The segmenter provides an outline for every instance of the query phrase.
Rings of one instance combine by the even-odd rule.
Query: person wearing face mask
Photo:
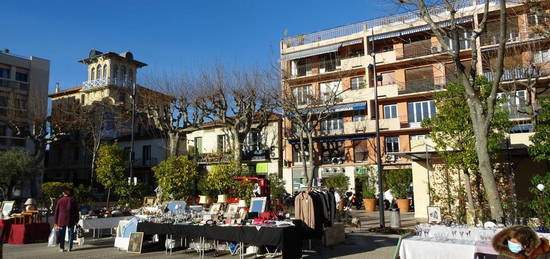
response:
[[[500,254],[499,258],[530,259],[550,259],[550,247],[548,239],[538,237],[537,233],[527,226],[512,226],[514,227],[505,228],[494,236],[492,240],[492,247]]]

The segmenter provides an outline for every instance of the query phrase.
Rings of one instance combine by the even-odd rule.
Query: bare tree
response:
[[[182,74],[178,75],[169,75],[165,74],[160,76],[150,76],[145,79],[145,85],[158,92],[152,93],[151,91],[138,93],[138,99],[141,99],[143,112],[154,127],[168,137],[168,143],[167,148],[169,156],[175,156],[179,155],[179,142],[188,132],[204,122],[205,114],[199,107],[203,99],[199,94],[200,93],[195,82],[191,76]]]
[[[222,66],[218,66],[213,73],[209,71],[202,74],[200,80],[204,90],[200,103],[201,110],[208,115],[209,119],[214,120],[219,120],[227,129],[229,133],[234,153],[235,160],[241,161],[245,140],[249,133],[253,131],[260,132],[269,122],[270,117],[276,107],[271,94],[275,89],[273,83],[266,74],[254,69],[250,72],[236,71],[228,74]]]
[[[444,53],[448,55],[455,65],[458,79],[465,86],[465,95],[473,124],[476,143],[476,153],[478,157],[478,166],[485,188],[492,218],[502,221],[504,214],[502,204],[493,172],[493,168],[488,148],[488,139],[490,127],[494,114],[498,90],[503,72],[503,66],[505,53],[507,24],[507,17],[506,0],[499,0],[497,4],[499,16],[497,59],[495,63],[495,75],[490,90],[490,95],[484,99],[480,94],[480,90],[475,79],[478,75],[477,64],[482,60],[478,55],[478,38],[487,32],[487,22],[489,15],[490,1],[485,1],[479,25],[471,31],[471,35],[466,40],[470,42],[472,56],[471,60],[472,66],[469,72],[461,61],[461,51],[460,45],[461,35],[467,30],[457,21],[461,14],[459,10],[461,1],[445,0],[441,1],[411,0],[398,0],[397,3],[416,9],[419,16],[427,24],[441,46]],[[444,8],[449,17],[449,27],[444,27],[437,23],[437,18],[432,10]],[[443,5],[439,5],[442,1]]]

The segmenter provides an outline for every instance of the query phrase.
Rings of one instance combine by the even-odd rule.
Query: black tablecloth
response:
[[[178,225],[168,224],[146,223],[138,223],[137,232],[143,232],[147,235],[158,234],[164,235],[169,234],[176,236],[180,236],[192,238],[201,237],[213,240],[237,242],[241,242],[258,246],[273,246],[281,249],[285,259],[301,258],[301,235],[295,226],[281,227],[271,227],[241,226],[216,226]]]

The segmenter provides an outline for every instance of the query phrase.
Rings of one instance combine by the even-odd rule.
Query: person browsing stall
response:
[[[492,240],[492,244],[495,251],[499,253],[499,258],[530,259],[550,259],[550,249],[549,240],[544,238],[539,238],[536,232],[535,232],[530,228],[526,226],[512,226],[514,227],[505,228],[494,236]]]
[[[66,251],[70,251],[72,250],[74,234],[74,227],[78,220],[79,215],[78,206],[76,199],[72,195],[72,190],[64,190],[63,193],[63,197],[58,200],[56,205],[54,221],[55,227],[59,228],[59,236],[58,238],[60,246],[60,253],[65,251],[65,234],[68,233],[68,248]]]

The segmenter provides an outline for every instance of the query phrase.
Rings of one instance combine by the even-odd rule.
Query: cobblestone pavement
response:
[[[366,232],[367,228],[378,227],[378,212],[374,212],[352,211],[352,216],[361,218],[362,228],[351,227],[346,229],[346,242],[337,246],[325,248],[314,242],[312,245],[313,250],[308,250],[308,243],[303,244],[305,248],[303,258],[313,259],[330,258],[359,259],[366,259],[391,258],[396,247],[398,235],[386,235]],[[78,246],[71,252],[60,253],[57,248],[48,248],[46,243],[21,245],[13,245],[5,244],[3,247],[4,259],[24,259],[47,258],[63,259],[64,258],[78,259],[97,258],[168,258],[172,257],[179,258],[199,258],[196,253],[186,253],[183,251],[175,251],[171,256],[167,256],[163,249],[152,247],[145,247],[143,254],[133,254],[121,251],[113,247],[114,242],[113,238],[102,238],[89,241],[81,247]],[[416,223],[412,213],[401,214],[402,226],[406,228],[410,228]],[[239,258],[236,256],[224,255],[215,258]],[[386,212],[386,225],[389,225],[389,212]],[[214,258],[212,254],[207,254],[206,257]],[[255,258],[251,255],[246,258]]]

